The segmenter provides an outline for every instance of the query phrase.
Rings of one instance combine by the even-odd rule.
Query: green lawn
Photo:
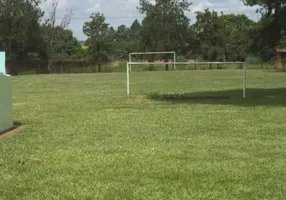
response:
[[[248,100],[242,100],[242,70],[206,70],[202,71],[138,72],[132,74],[132,97],[126,98],[125,73],[100,74],[19,76],[13,78],[14,108],[15,120],[23,124],[23,128],[18,135],[0,138],[0,200],[14,199],[26,200],[51,199],[128,199],[132,200],[151,199],[158,200],[177,199],[234,200],[238,199],[253,200],[286,200],[286,72],[280,72],[256,70],[248,72]]]

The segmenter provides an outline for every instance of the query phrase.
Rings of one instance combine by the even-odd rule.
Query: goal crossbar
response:
[[[166,64],[183,65],[197,65],[216,64],[236,64],[243,65],[243,87],[242,94],[243,98],[246,98],[246,90],[247,84],[246,75],[247,67],[245,62],[241,62],[237,61],[238,62],[158,62],[160,63],[154,62],[127,62],[126,66],[127,76],[127,95],[129,96],[131,95],[130,86],[130,80],[131,66],[134,65],[161,65]]]
[[[245,62],[129,62],[126,64],[133,65],[157,65],[155,64],[160,65],[170,64],[183,65],[197,65],[195,64],[199,65],[212,64],[245,64]]]
[[[175,54],[175,52],[173,51],[169,51],[171,52],[135,52],[128,54],[131,55],[143,55],[158,54]]]

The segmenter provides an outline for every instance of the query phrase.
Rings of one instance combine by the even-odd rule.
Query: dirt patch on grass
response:
[[[143,104],[141,105],[145,104],[144,105],[152,103],[152,102],[149,97],[149,95],[136,95],[132,96],[129,96],[128,99],[128,104],[133,105],[139,105]]]
[[[135,96],[130,96],[129,99],[133,100],[137,100],[148,99],[149,96],[147,95],[133,95]]]
[[[14,125],[14,127],[5,132],[1,133],[0,134],[0,139],[2,139],[6,137],[7,137],[20,133],[24,128],[24,126],[20,125],[16,124],[18,125]]]
[[[121,63],[120,61],[116,61],[109,63],[109,66],[112,67],[118,67],[122,64]]]

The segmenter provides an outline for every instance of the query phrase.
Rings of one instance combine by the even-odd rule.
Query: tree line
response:
[[[122,25],[115,29],[107,23],[104,15],[100,13],[92,13],[89,21],[85,22],[82,29],[87,38],[83,43],[79,41],[68,28],[77,9],[72,7],[67,10],[60,23],[56,23],[56,16],[58,8],[59,0],[53,0],[46,12],[40,9],[41,0],[0,0],[0,50],[5,51],[9,60],[29,59],[34,60],[48,60],[48,69],[57,61],[64,60],[87,60],[95,64],[100,72],[104,63],[121,60],[127,60],[129,52],[144,51],[176,51],[181,61],[192,59],[210,61],[237,61],[262,62],[274,60],[276,47],[286,47],[286,0],[259,0],[243,0],[247,6],[258,6],[261,17],[257,23],[243,14],[224,14],[208,9],[196,13],[196,21],[192,24],[186,13],[192,4],[186,0],[156,0],[154,4],[147,0],[139,0],[138,10],[145,16],[141,23],[136,19],[130,27]],[[144,58],[150,61],[156,59],[169,60],[168,54],[162,57],[152,57]]]

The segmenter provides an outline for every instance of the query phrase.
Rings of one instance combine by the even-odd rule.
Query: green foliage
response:
[[[83,31],[88,38],[86,42],[91,59],[96,63],[98,67],[98,71],[101,72],[101,68],[102,64],[107,62],[109,58],[108,57],[108,51],[110,50],[110,46],[109,41],[110,43],[109,25],[105,22],[105,18],[102,14],[98,13],[95,13],[90,16],[91,20],[90,22],[86,22],[83,27]]]
[[[139,9],[141,13],[146,15],[142,22],[142,27],[140,35],[141,37],[140,45],[142,50],[147,51],[176,51],[177,53],[181,53],[186,45],[185,38],[187,38],[188,32],[189,23],[190,21],[185,14],[191,4],[184,0],[179,1],[169,0],[156,0],[153,4],[145,0],[140,0],[140,5]],[[164,57],[165,61],[169,57]]]
[[[145,0],[139,0],[138,10],[145,16],[141,23],[136,19],[130,27],[122,25],[115,29],[105,22],[105,17],[99,13],[94,13],[91,17],[91,21],[84,24],[83,30],[88,39],[81,44],[67,27],[74,11],[68,12],[64,17],[63,23],[57,24],[52,12],[48,11],[45,15],[51,15],[46,22],[43,18],[43,12],[40,6],[41,0],[0,0],[0,51],[6,51],[8,59],[17,60],[49,60],[51,66],[54,61],[80,59],[92,60],[101,72],[101,66],[110,61],[127,61],[129,53],[140,51],[174,51],[188,59],[192,59],[208,61],[241,61],[252,59],[250,55],[261,58],[266,63],[275,57],[275,47],[286,47],[286,9],[284,0],[279,0],[271,3],[267,0],[242,0],[249,6],[261,6],[262,18],[256,23],[244,15],[224,14],[207,9],[197,13],[197,22],[190,26],[190,19],[185,15],[191,4],[186,0],[157,0],[153,1]],[[163,56],[143,56],[137,58],[140,60],[162,60],[166,61],[172,59],[169,55]]]
[[[216,60],[222,61],[224,58],[224,39],[225,35],[224,30],[224,25],[222,19],[221,21],[217,13],[217,12],[207,9],[203,12],[197,12],[197,20],[195,24],[194,25],[194,29],[196,33],[196,37],[198,42],[199,49],[197,53],[202,56],[205,60],[214,61],[218,61]]]
[[[224,15],[222,12],[219,16],[217,12],[207,9],[203,12],[197,12],[197,22],[191,27],[190,31],[194,36],[191,40],[193,44],[191,46],[191,50],[192,54],[202,58],[203,60],[214,61],[244,61],[248,53],[250,48],[248,44],[249,42],[249,33],[251,29],[255,26],[255,23],[244,15],[236,15],[232,14]]]
[[[56,26],[52,21],[47,20],[42,23],[41,22],[44,13],[41,11],[40,6],[41,1],[37,0],[0,0],[0,51],[6,51],[8,59],[13,60],[23,60],[27,59],[36,60],[42,59],[43,60],[49,60],[53,61],[80,58],[84,55],[76,38],[73,37],[73,32],[60,26]]]
[[[131,45],[130,36],[130,29],[124,25],[120,25],[115,33],[114,42],[114,47],[115,47],[114,51],[117,57],[121,59],[126,59],[128,58],[128,54],[130,51],[129,49],[131,48],[130,43]]]
[[[254,37],[253,40],[252,51],[258,54],[265,60],[270,60],[276,54],[275,49],[279,43],[281,39],[282,35],[281,36],[281,31],[286,31],[286,11],[285,0],[275,0],[277,1],[261,0],[258,1],[254,0],[244,0],[245,3],[251,6],[255,6],[256,5],[261,6],[261,10],[262,17],[258,24],[257,28],[253,32]]]
[[[73,38],[73,34],[71,30],[64,29],[60,26],[52,27],[48,25],[43,25],[41,28],[42,34],[45,41],[45,52],[48,56],[51,59],[55,61],[64,60],[77,59],[81,59],[85,57],[84,49],[82,49],[82,47],[79,42],[74,36]]]
[[[249,39],[250,35],[250,31],[255,27],[255,22],[251,20],[245,15],[240,14],[238,15],[231,14],[227,15],[222,15],[220,16],[220,20],[222,20],[224,24],[224,37],[225,57],[227,61],[244,61],[246,58],[249,52],[250,48]]]
[[[178,61],[176,62],[188,62],[188,59],[183,56],[177,56],[176,60]]]
[[[112,28],[112,30],[110,33],[112,36],[112,48],[110,53],[113,57],[113,59],[122,60],[127,60],[128,58],[128,54],[132,52],[136,52],[139,51],[139,40],[140,36],[139,34],[141,29],[141,25],[138,20],[135,20],[130,27],[130,28],[124,25],[119,26],[116,31]]]
[[[34,52],[39,51],[42,41],[40,36],[39,27],[39,21],[43,14],[39,8],[40,0],[28,0],[24,1],[20,0],[1,0],[0,3],[0,50],[3,50],[7,52],[8,59],[15,59],[22,58],[27,56],[27,52]]]
[[[281,38],[279,42],[279,45],[278,46],[282,48],[286,48],[286,31],[281,31]]]
[[[259,64],[263,63],[263,61],[260,57],[253,55],[249,55],[248,57],[247,55],[245,62],[248,64]]]

